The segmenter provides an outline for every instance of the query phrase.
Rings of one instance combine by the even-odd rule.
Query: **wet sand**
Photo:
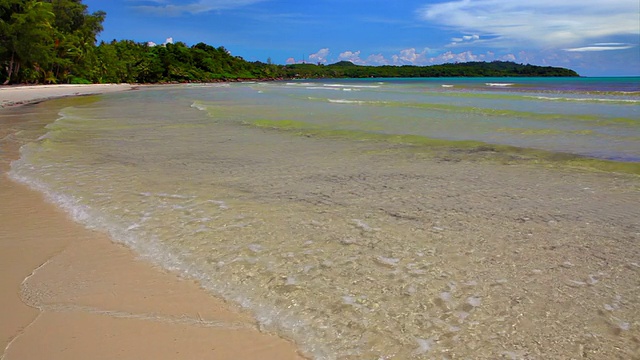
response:
[[[130,250],[111,241],[106,234],[89,230],[74,222],[62,211],[46,201],[41,194],[11,180],[6,175],[10,161],[18,157],[19,142],[6,132],[0,134],[0,239],[0,330],[1,359],[205,359],[302,359],[293,344],[274,335],[260,332],[250,315],[208,294],[193,281],[183,280],[136,257]],[[57,97],[91,94],[132,89],[130,85],[16,87],[0,89],[2,107],[38,102]]]

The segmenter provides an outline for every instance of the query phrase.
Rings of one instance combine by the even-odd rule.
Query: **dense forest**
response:
[[[574,71],[562,68],[515,64],[511,62],[479,62],[425,66],[359,66],[346,61],[330,65],[312,64],[277,65],[269,63],[249,62],[237,56],[233,56],[222,46],[216,47],[201,43],[191,46],[181,42],[157,46],[125,40],[96,43],[97,36],[102,30],[106,13],[101,11],[90,13],[82,0],[0,0],[0,83],[122,83],[201,82],[244,79],[363,77],[410,77],[507,76],[579,76]]]
[[[287,65],[284,70],[288,77],[303,77],[307,78],[320,77],[347,77],[352,78],[375,77],[517,77],[566,77],[579,76],[575,71],[563,68],[516,64],[512,62],[497,61],[491,62],[480,62],[452,63],[428,66],[415,66],[411,65],[397,66],[359,66],[347,61],[342,61],[328,66],[307,64]]]

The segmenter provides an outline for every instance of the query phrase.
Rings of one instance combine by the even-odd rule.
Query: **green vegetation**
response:
[[[96,44],[96,37],[103,29],[102,24],[107,14],[100,11],[89,14],[81,0],[0,0],[0,83],[118,83],[122,82],[145,83],[203,81],[275,77],[279,67],[274,65],[249,63],[238,57],[234,57],[223,47],[216,48],[202,43],[189,47],[185,43],[168,44],[164,46],[153,46],[126,40]]]
[[[204,82],[243,79],[312,78],[412,77],[543,76],[579,76],[574,71],[562,68],[522,65],[509,62],[478,62],[429,66],[359,66],[345,61],[330,65],[298,64],[285,66],[259,62],[248,62],[240,57],[233,56],[223,47],[215,47],[202,43],[190,47],[181,42],[157,46],[125,40],[96,44],[96,37],[103,29],[102,24],[107,14],[99,11],[90,14],[82,0],[0,0],[0,83],[121,83]]]
[[[497,61],[491,62],[474,62],[425,66],[359,66],[347,61],[342,61],[328,66],[307,64],[287,65],[285,71],[289,77],[315,78],[320,77],[355,78],[374,77],[378,78],[393,77],[513,77],[574,77],[579,76],[575,71],[563,68],[553,67],[544,67],[532,65],[523,65],[510,62]]]
[[[80,0],[47,0],[43,1],[27,0],[0,0],[0,81],[6,84],[16,82],[34,83],[77,82],[85,82],[92,79],[89,75],[95,70],[98,60],[95,53],[96,36],[102,29],[102,23],[106,15],[103,11],[87,14],[86,7]]]
[[[245,61],[241,58],[232,56],[224,47],[215,47],[202,43],[189,47],[183,43],[168,44],[161,46],[151,46],[130,41],[113,41],[109,43],[102,43],[95,48],[99,61],[98,71],[90,79],[95,82],[157,83],[170,82],[204,82],[237,79],[271,78],[266,69]]]

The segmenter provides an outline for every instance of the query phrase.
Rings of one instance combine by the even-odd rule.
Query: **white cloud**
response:
[[[475,34],[473,35],[467,35],[457,38],[452,38],[452,41],[455,42],[459,42],[468,41],[477,40],[481,37],[479,35]]]
[[[329,61],[328,57],[330,54],[329,48],[325,48],[318,50],[318,52],[309,55],[307,59],[300,59],[296,60],[293,56],[286,59],[286,64],[295,64],[310,63],[317,64],[315,63],[325,64]]]
[[[506,61],[512,61],[512,62],[516,60],[516,58],[514,54],[508,54],[501,57],[501,60]]]
[[[212,11],[233,9],[265,1],[268,0],[198,0],[188,4],[172,4],[178,1],[156,1],[157,5],[138,5],[133,7],[144,12],[165,16],[177,16],[186,13],[190,13],[194,14]]]
[[[397,65],[422,65],[428,63],[428,59],[426,55],[427,55],[428,49],[424,49],[422,52],[417,52],[415,48],[410,48],[401,50],[399,54],[392,56],[392,62]]]
[[[465,35],[461,37],[452,38],[450,46],[460,45],[461,44],[468,45],[480,40],[480,35],[476,34],[472,34],[474,35]]]
[[[338,61],[349,61],[355,64],[365,64],[365,63],[360,57],[360,51],[356,51],[354,52],[350,51],[346,51],[339,54]]]
[[[474,55],[471,51],[467,51],[459,53],[454,53],[450,51],[438,55],[434,57],[429,58],[429,63],[434,64],[446,63],[451,62],[463,62],[482,61],[486,59],[486,55]]]
[[[173,37],[168,37],[163,44],[160,45],[164,46],[170,43],[171,44],[175,43],[174,42]],[[147,45],[151,47],[157,46],[158,45],[154,42],[150,41],[146,43],[148,44]]]
[[[562,50],[572,52],[586,52],[601,51],[624,50],[634,47],[634,45],[618,43],[597,43],[599,44],[594,44],[590,46],[573,48],[567,48]]]
[[[460,0],[428,5],[417,11],[422,19],[473,34],[488,35],[491,39],[486,44],[508,47],[526,41],[528,45],[543,48],[548,48],[578,45],[598,39],[605,39],[612,36],[625,35],[637,35],[640,31],[640,22],[637,17],[640,10],[640,2],[633,0],[541,0],[532,1],[511,0]],[[471,40],[463,38],[454,38],[454,42]]]
[[[309,56],[309,62],[315,63],[318,62],[326,64],[326,63],[340,61],[349,61],[357,65],[369,65],[373,66],[388,65],[402,66],[403,65],[410,65],[423,66],[457,62],[500,61],[507,61],[525,63],[531,63],[544,60],[537,59],[525,51],[521,51],[516,54],[510,53],[497,54],[491,51],[476,54],[472,51],[453,52],[451,51],[435,54],[428,47],[419,52],[414,48],[409,48],[401,50],[397,53],[390,55],[388,58],[381,54],[370,54],[365,57],[360,50],[354,51],[349,50],[339,53],[337,60],[329,58],[330,52],[328,48],[323,48],[316,53]],[[286,64],[294,64],[304,62],[291,57],[286,60]]]
[[[373,55],[369,55],[365,61],[366,64],[371,65],[388,65],[389,61],[381,54],[371,54]]]
[[[630,44],[620,43],[596,43],[591,45],[598,46],[631,46]]]
[[[322,49],[321,49],[317,52],[313,54],[309,55],[309,62],[314,63],[320,63],[324,64],[327,63],[329,54],[330,53],[329,48],[324,48]]]
[[[346,51],[339,54],[338,61],[349,61],[355,64],[360,65],[372,65],[376,66],[383,65],[388,65],[392,63],[381,54],[371,54],[364,59],[360,58],[361,51]]]
[[[370,54],[365,58],[360,51],[346,51],[339,54],[338,61],[349,61],[355,64],[362,65],[372,65],[376,66],[383,65],[413,65],[422,66],[446,63],[457,62],[490,61],[498,60],[505,61],[517,61],[529,63],[528,53],[522,51],[517,55],[509,53],[498,56],[493,52],[489,51],[479,54],[475,54],[471,51],[455,52],[449,51],[433,56],[429,56],[432,50],[426,49],[419,52],[414,48],[402,49],[397,53],[392,55],[388,58],[381,54]]]

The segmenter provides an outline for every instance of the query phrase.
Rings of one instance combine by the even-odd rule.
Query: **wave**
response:
[[[340,99],[327,99],[327,101],[331,103],[346,104],[354,104],[361,105],[375,103],[377,102],[367,101],[354,100]]]
[[[539,100],[550,101],[556,101],[579,102],[600,102],[622,104],[640,104],[640,99],[624,99],[602,98],[583,98],[561,97],[539,96],[525,96],[525,98],[531,98]]]
[[[378,85],[356,85],[336,84],[325,84],[322,86],[327,87],[331,87],[350,88],[379,88],[382,86]]]
[[[195,108],[201,111],[206,111],[207,109],[207,107],[206,106],[202,104],[197,102],[193,102],[191,106],[193,108]]]
[[[292,338],[300,340],[310,348],[309,352],[321,358],[329,352],[323,345],[308,346],[312,339],[317,339],[318,335],[309,330],[303,335],[295,332],[299,328],[310,329],[309,324],[290,311],[280,309],[270,304],[255,301],[225,281],[220,281],[194,263],[172,250],[158,239],[145,233],[143,224],[146,218],[153,217],[150,213],[141,214],[141,220],[134,222],[125,222],[118,220],[109,214],[82,203],[80,198],[57,191],[45,182],[38,179],[31,173],[35,168],[25,159],[24,155],[12,163],[8,176],[15,181],[23,184],[43,194],[48,201],[65,211],[73,220],[89,229],[106,233],[114,242],[124,244],[144,259],[184,278],[196,280],[202,287],[223,298],[251,311],[262,328],[277,330]],[[192,196],[176,194],[141,192],[139,196],[182,200],[192,198]],[[216,200],[208,201],[223,211],[229,208],[225,201]]]
[[[332,99],[326,98],[308,97],[307,100],[327,102],[335,104],[356,105],[367,105],[385,107],[399,107],[419,109],[442,112],[453,112],[473,114],[479,114],[489,116],[520,118],[525,118],[533,120],[552,121],[587,121],[602,125],[625,124],[635,125],[639,122],[636,119],[623,117],[606,117],[590,114],[564,114],[531,112],[507,109],[485,108],[470,106],[465,106],[450,104],[426,103],[421,103],[390,101],[359,100],[345,99]]]
[[[334,88],[326,87],[312,86],[308,86],[310,87],[305,87],[305,89],[312,90],[329,90],[338,91],[342,91],[342,88]]]
[[[513,83],[485,83],[486,86],[495,87],[506,87],[516,85]]]

